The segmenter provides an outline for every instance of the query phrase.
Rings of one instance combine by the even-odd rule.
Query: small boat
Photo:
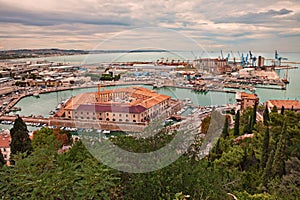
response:
[[[12,112],[21,111],[21,107],[13,107],[9,110]]]
[[[55,111],[51,111],[50,110],[49,115],[54,115],[55,113]]]
[[[286,79],[282,79],[282,82],[286,84],[287,84],[291,83]]]
[[[38,92],[36,92],[32,94],[34,95],[32,96],[39,98],[40,97]]]

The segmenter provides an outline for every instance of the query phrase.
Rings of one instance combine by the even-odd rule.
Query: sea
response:
[[[167,52],[140,52],[110,53],[92,54],[78,55],[62,56],[38,58],[22,59],[18,59],[18,61],[26,61],[47,60],[51,62],[55,62],[64,63],[68,65],[84,66],[94,64],[117,62],[122,62],[145,61],[154,62],[158,60],[164,61],[193,60],[197,58],[212,58],[223,57],[219,52],[208,52],[171,51]],[[80,93],[86,92],[97,91],[97,88],[85,88],[42,94],[38,98],[31,96],[22,99],[14,106],[21,107],[22,110],[15,113],[23,116],[36,115],[34,116],[42,115],[48,118],[50,110],[51,111],[55,109],[59,103],[67,99]],[[190,98],[194,104],[202,106],[231,104],[235,103],[235,95],[230,93],[216,92],[209,92],[205,94],[192,92],[190,89],[172,88],[167,88],[169,87],[156,89],[158,93],[166,94],[174,98],[183,99]],[[297,66],[297,69],[288,69],[288,78],[290,82],[287,86],[286,90],[272,89],[257,88],[255,92],[258,96],[261,104],[271,99],[295,99],[300,100],[300,64],[287,64],[290,66]],[[294,62],[300,62],[300,52],[281,52],[278,56],[289,59],[283,61]],[[271,65],[270,59],[274,58],[274,52],[263,52],[259,53],[253,52],[253,56],[262,56],[266,59],[264,64]],[[229,56],[229,60],[233,60],[234,57],[238,58],[242,55],[246,56],[247,52],[224,52],[224,57]],[[280,77],[284,77],[287,72],[287,70],[276,70]],[[5,129],[12,127],[10,126],[0,124],[0,128]],[[152,87],[143,85],[143,87],[152,89]],[[115,87],[110,87],[106,89],[112,89]]]

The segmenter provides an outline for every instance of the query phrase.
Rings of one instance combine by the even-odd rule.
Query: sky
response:
[[[222,0],[138,0],[35,0],[0,0],[0,50],[31,48],[46,48],[79,49],[89,50],[94,49],[115,50],[150,49],[197,50],[217,51],[222,50],[245,51],[250,50],[263,52],[277,49],[282,52],[300,52],[300,0],[294,0]]]

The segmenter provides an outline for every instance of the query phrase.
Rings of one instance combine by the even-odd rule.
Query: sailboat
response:
[[[285,76],[282,80],[283,83],[288,84],[289,84],[288,75],[288,68],[287,66]]]

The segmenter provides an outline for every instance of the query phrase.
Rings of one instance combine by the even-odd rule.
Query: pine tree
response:
[[[281,108],[281,115],[284,115],[284,109],[285,109],[283,105]]]
[[[16,119],[13,127],[10,131],[12,140],[11,141],[10,148],[11,146],[11,153],[14,154],[18,153],[18,152],[22,153],[26,152],[30,153],[32,150],[31,141],[29,137],[27,127],[23,120],[19,117],[17,118]]]
[[[268,182],[271,177],[272,173],[272,167],[274,159],[274,150],[272,150],[267,162],[266,167],[263,174],[262,178],[262,182],[263,186],[267,188],[267,186]]]
[[[253,129],[255,124],[256,124],[256,119],[257,115],[256,117],[257,113],[256,115],[257,109],[257,102],[255,102],[252,115],[251,128],[251,133]]]
[[[243,132],[246,133],[252,133],[252,130],[253,118],[251,114],[248,119],[248,121],[246,125],[244,127]]]
[[[285,173],[285,158],[286,140],[286,123],[284,122],[283,128],[282,130],[282,134],[276,148],[274,159],[272,167],[272,171],[274,176],[277,176],[282,177]]]
[[[240,124],[239,126],[240,118],[240,110],[238,110],[235,116],[234,132],[234,136],[239,136],[240,135],[239,132],[240,132],[239,129]]]
[[[265,109],[263,115],[263,119],[264,125],[268,126],[270,121],[269,111],[267,106],[266,104]]]
[[[229,122],[228,117],[225,117],[225,119],[224,126],[222,131],[222,135],[221,135],[224,139],[229,136]]]
[[[275,106],[274,106],[271,111],[271,112],[276,113],[278,112],[278,108]]]
[[[269,132],[269,127],[266,127],[266,129],[263,142],[262,151],[261,165],[261,169],[264,169],[266,166],[268,160],[269,146],[269,137],[270,139]]]

